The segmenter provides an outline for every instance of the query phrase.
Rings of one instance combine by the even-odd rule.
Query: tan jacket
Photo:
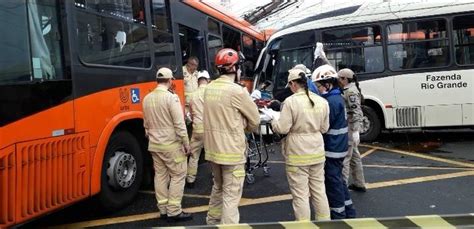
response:
[[[196,133],[203,133],[204,131],[203,123],[204,95],[205,89],[207,85],[200,85],[198,89],[193,95],[190,101],[190,106],[193,125],[193,132]]]
[[[193,74],[189,73],[185,65],[182,68],[183,71],[185,91],[185,103],[188,104],[189,104],[191,98],[193,93],[198,89],[198,71],[196,70]]]
[[[327,133],[329,126],[329,106],[326,100],[310,92],[310,97],[313,101],[315,105],[312,107],[304,90],[302,89],[297,92],[285,100],[282,109],[279,120],[272,120],[272,127],[274,132],[281,134],[288,134],[284,139],[282,146],[283,150],[283,154],[286,160],[286,164],[294,166],[302,166],[318,164],[325,161],[325,156],[324,143],[322,133]]]
[[[148,150],[152,152],[168,152],[175,151],[184,144],[189,144],[189,141],[183,115],[181,104],[177,95],[173,94],[167,90],[167,88],[163,86],[158,86],[157,88],[147,95],[145,97],[143,101],[144,123],[145,130],[149,140]]]
[[[347,84],[343,91],[343,96],[345,101],[346,107],[347,117],[349,129],[352,131],[359,131],[362,123],[363,115],[362,109],[361,106],[361,95],[356,86],[354,83]]]
[[[246,140],[244,130],[251,131],[255,130],[259,125],[260,119],[257,107],[246,90],[242,87],[232,82],[231,76],[222,75],[218,79],[213,81],[206,87],[204,99],[204,138],[205,156],[206,160],[211,161],[217,164],[228,165],[236,165],[246,163]]]

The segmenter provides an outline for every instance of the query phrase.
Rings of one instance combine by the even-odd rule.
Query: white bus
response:
[[[365,100],[363,105],[364,123],[361,138],[366,141],[374,140],[383,129],[458,127],[474,127],[474,1],[445,2],[441,3],[409,3],[405,4],[385,3],[370,4],[345,8],[307,18],[286,27],[273,35],[262,52],[257,67],[258,79],[255,84],[268,80],[275,82],[273,91],[274,95],[282,92],[287,82],[287,70],[297,64],[312,65],[315,42],[322,42],[328,59],[336,69],[349,68],[357,73]]]

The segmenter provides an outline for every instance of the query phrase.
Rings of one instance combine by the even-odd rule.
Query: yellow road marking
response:
[[[393,186],[400,185],[416,183],[446,179],[460,177],[466,176],[470,176],[474,175],[474,171],[464,171],[462,172],[455,173],[436,175],[428,176],[412,178],[389,181],[373,183],[368,183],[366,187],[370,189],[379,188]]]
[[[186,194],[185,192],[184,197],[197,198],[210,199],[210,196],[208,195],[191,194]],[[141,190],[138,192],[146,194],[155,195],[155,191],[147,190]]]
[[[284,164],[287,162],[283,161],[267,161],[267,163],[272,164]]]
[[[454,226],[449,223],[439,216],[437,215],[427,215],[425,216],[407,216],[408,219],[422,228],[455,228]]]
[[[376,149],[371,149],[369,150],[368,150],[361,155],[361,158],[363,158],[371,154],[376,151],[378,150]]]
[[[301,221],[297,222],[280,222],[280,223],[284,228],[289,229],[315,229],[319,228],[319,227],[311,222],[304,222]]]
[[[146,220],[159,218],[159,213],[155,212],[156,213],[148,213],[128,216],[111,218],[95,220],[63,225],[54,228],[90,227],[123,223]],[[447,179],[466,176],[470,176],[474,175],[474,171],[469,169],[469,171],[447,174],[429,176],[413,178],[382,182],[372,183],[367,184],[367,189],[373,189],[408,184]],[[455,161],[416,153],[398,150],[394,150],[382,147],[366,145],[360,145],[362,146],[377,150],[381,150],[396,153],[422,158],[466,167],[470,168],[474,168],[474,164]],[[292,199],[291,193],[282,195],[252,199],[241,198],[240,206],[246,206],[290,200]],[[183,209],[184,211],[192,213],[204,212],[208,210],[207,204],[202,206],[199,206]],[[209,196],[188,194],[184,196],[203,198],[209,198]],[[272,161],[275,163],[285,163],[281,161]],[[371,150],[364,152],[364,154],[368,153]],[[423,223],[421,219],[416,219]],[[467,169],[459,168],[461,170],[465,170]]]
[[[401,150],[391,149],[383,147],[361,144],[360,146],[368,147],[374,149],[391,152],[415,157],[427,159],[429,160],[442,162],[451,164],[470,168],[474,168],[474,164],[473,163],[461,162],[448,159],[441,158],[422,154],[414,152],[405,151]]]
[[[370,165],[365,164],[362,166],[372,168],[386,168],[405,169],[418,169],[437,170],[455,170],[470,171],[474,171],[474,168],[470,168],[452,167],[444,167],[416,166],[406,166],[388,165],[376,165],[368,164]]]
[[[344,222],[348,224],[353,228],[388,228],[386,227],[375,219],[376,218],[362,218],[360,219],[349,219],[343,220]]]
[[[251,229],[252,227],[250,225],[246,224],[236,224],[232,225],[217,225],[218,228],[233,229]]]

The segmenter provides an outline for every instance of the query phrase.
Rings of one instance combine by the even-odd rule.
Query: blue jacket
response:
[[[320,95],[320,94],[317,88],[310,78],[308,78],[307,83],[307,84],[309,91],[310,91],[318,95]]]
[[[348,147],[348,127],[346,117],[345,107],[345,103],[339,88],[334,88],[327,93],[320,95],[328,101],[330,110],[329,119],[329,129],[327,133],[323,135],[326,153],[326,157],[331,158],[343,158],[347,155]]]

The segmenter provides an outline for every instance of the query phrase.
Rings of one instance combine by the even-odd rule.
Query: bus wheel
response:
[[[109,142],[104,156],[103,163],[101,185],[101,191],[98,197],[101,207],[107,211],[113,211],[121,208],[132,202],[132,201],[138,192],[141,185],[143,174],[143,159],[140,146],[136,138],[130,133],[123,130],[112,135]]]
[[[361,141],[373,141],[377,138],[381,131],[381,123],[380,119],[374,109],[368,106],[363,105],[362,107],[363,113],[364,115],[360,132],[360,135]]]

